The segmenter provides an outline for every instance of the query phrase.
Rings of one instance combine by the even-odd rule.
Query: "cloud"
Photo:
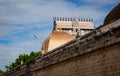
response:
[[[49,21],[51,17],[56,16],[65,16],[69,17],[70,16],[74,16],[73,12],[75,11],[80,12],[83,14],[86,13],[86,11],[84,11],[89,9],[90,10],[89,8],[85,8],[84,6],[80,6],[80,9],[73,4],[68,4],[65,0],[59,1],[61,0],[54,0],[48,1],[46,0],[42,1],[44,0],[40,1],[36,0],[37,1],[28,0],[24,1],[22,0],[18,1],[14,0],[11,0],[9,1],[5,3],[3,3],[5,4],[0,6],[2,6],[1,9],[5,9],[1,11],[3,12],[1,17],[0,20],[1,22],[14,23],[23,23],[38,22]],[[100,10],[93,9],[94,13],[100,12]],[[81,14],[80,14],[76,16],[81,16]],[[86,6],[89,7],[89,5]],[[92,6],[91,8],[93,8]],[[82,13],[83,11],[84,13]]]
[[[17,56],[20,52],[21,54],[21,51],[17,49],[20,49],[16,47],[7,46],[9,45],[0,44],[0,61],[1,61],[0,65],[0,69],[1,69],[5,70],[4,66],[5,68],[5,65],[11,65],[9,64],[15,60],[16,57],[17,59]]]
[[[102,22],[105,16],[110,10],[106,10],[105,7],[109,7],[110,9],[114,7],[113,5],[115,5],[120,1],[116,0],[106,0],[102,1],[98,0],[68,0],[44,0],[0,0],[0,40],[7,40],[11,41],[8,43],[1,43],[0,41],[0,61],[2,61],[0,64],[0,69],[1,69],[5,70],[4,66],[9,64],[16,59],[19,54],[22,53],[29,53],[32,51],[36,51],[40,50],[41,44],[44,40],[52,31],[53,25],[52,21],[52,17],[56,16],[59,17],[78,17],[93,18],[95,21],[95,25],[97,26],[100,24],[102,24]],[[38,39],[35,39],[33,36],[35,33],[38,37]],[[85,3],[83,4],[80,3]],[[76,5],[77,4],[79,5]]]

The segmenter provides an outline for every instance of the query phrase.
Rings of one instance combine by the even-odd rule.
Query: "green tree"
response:
[[[29,55],[27,54],[20,54],[16,60],[14,61],[16,62],[12,62],[9,66],[5,66],[5,67],[7,70],[8,72],[11,68],[12,69],[19,66],[32,60],[40,56],[41,56],[41,52],[34,52],[32,51]]]
[[[4,73],[0,68],[0,75]]]
[[[10,66],[6,65],[5,67],[7,70],[8,72],[10,70]]]

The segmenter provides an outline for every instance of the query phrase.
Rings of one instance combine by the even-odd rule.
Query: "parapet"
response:
[[[53,17],[53,20],[56,21],[74,21],[76,19],[80,22],[93,22],[93,19],[89,18],[74,18],[62,17]]]

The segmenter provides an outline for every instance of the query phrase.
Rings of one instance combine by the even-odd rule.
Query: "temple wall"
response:
[[[83,36],[84,37],[79,37],[74,40],[71,41],[64,45],[59,47],[44,55],[32,61],[22,65],[16,68],[9,71],[2,75],[0,76],[120,76],[120,25],[115,22],[114,25],[115,26],[107,27],[104,30],[103,27],[102,27],[90,33]]]
[[[67,60],[62,62],[56,63],[58,64],[51,65],[45,68],[39,69],[35,71],[35,76],[49,76],[47,75],[52,76],[120,76],[120,43],[118,43],[113,45],[112,45],[108,47],[105,47],[105,48],[94,51],[94,52],[83,55],[73,58]]]
[[[120,76],[120,14],[119,10],[120,8],[120,2],[116,8],[106,17],[105,22],[103,26],[99,27],[92,32],[81,37],[77,37],[76,39],[69,42],[55,49],[54,49],[40,57],[31,61],[27,63],[10,70],[2,75],[0,75],[1,76]],[[71,21],[74,19],[72,18],[54,18],[55,20]],[[79,19],[79,21],[92,21],[91,19],[87,20],[89,19]],[[112,19],[109,19],[110,18]]]
[[[37,65],[34,65],[34,75],[37,76],[73,76],[119,76],[120,74],[120,38],[120,26],[117,24],[115,29],[115,26],[110,29],[106,27],[106,28],[96,32],[97,33],[92,33],[84,37],[79,39],[79,38],[69,44],[69,43],[65,45],[46,55],[45,55],[46,57],[42,58],[46,61],[39,60],[41,61],[38,63],[36,62]],[[42,65],[44,66],[39,66]],[[107,29],[109,30],[106,30]]]

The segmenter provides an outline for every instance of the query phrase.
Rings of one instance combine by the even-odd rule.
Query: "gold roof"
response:
[[[72,36],[65,32],[61,31],[55,31],[49,35],[45,40],[42,46],[42,54],[44,54],[52,50],[53,49],[54,49],[70,41],[74,39]]]

